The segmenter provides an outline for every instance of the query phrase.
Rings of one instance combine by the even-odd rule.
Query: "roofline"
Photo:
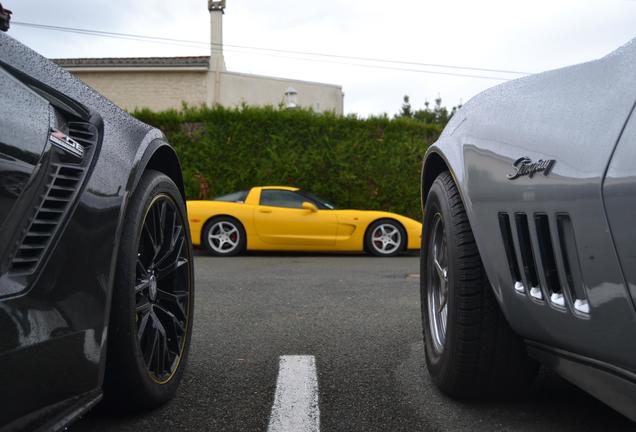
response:
[[[176,66],[173,65],[169,66],[94,66],[59,66],[70,72],[180,72],[189,71],[208,72],[209,68],[206,66],[193,65],[183,66]]]
[[[278,186],[275,185],[271,186],[257,186],[257,188],[264,189],[275,189],[279,190],[296,191],[300,190],[301,189],[297,187],[285,186]]]

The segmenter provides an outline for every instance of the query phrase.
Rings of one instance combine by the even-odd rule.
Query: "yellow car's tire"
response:
[[[407,235],[401,224],[391,219],[379,219],[371,224],[366,231],[364,241],[364,247],[365,251],[375,256],[382,257],[390,257],[395,256],[405,250],[407,243]]]
[[[213,218],[206,223],[202,232],[201,243],[210,255],[221,256],[234,256],[243,253],[246,247],[246,234],[243,225],[237,220],[230,217],[223,216]]]
[[[182,377],[188,357],[193,321],[194,281],[192,251],[184,201],[178,188],[170,178],[158,171],[148,171],[143,176],[132,197],[126,213],[117,261],[108,331],[107,360],[104,387],[105,401],[110,408],[127,412],[151,409],[170,400],[175,394]]]

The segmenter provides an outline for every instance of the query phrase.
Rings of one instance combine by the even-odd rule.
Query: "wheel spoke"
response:
[[[436,256],[433,259],[433,263],[436,271],[441,281],[445,281],[447,278],[447,273],[445,269],[441,266]]]
[[[168,276],[184,265],[188,263],[188,260],[185,258],[178,258],[177,260],[158,269],[157,276],[157,281],[160,281]]]
[[[442,298],[441,296],[440,303],[438,309],[438,313],[440,313],[443,311],[447,304],[447,296],[443,296]]]
[[[143,313],[147,313],[152,307],[151,303],[150,302],[147,298],[148,297],[143,297],[143,299],[136,304],[136,311],[138,314]]]
[[[187,318],[187,314],[185,306],[185,302],[187,301],[188,293],[183,291],[171,293],[161,289],[159,289],[158,292],[159,297],[165,305],[167,303],[166,307],[172,306],[171,308],[172,312],[179,315],[180,321],[185,321]]]
[[[143,291],[148,288],[150,283],[149,279],[142,279],[140,282],[139,280],[135,286],[135,294],[137,294]]]
[[[150,314],[149,312],[145,314],[144,314],[139,323],[138,328],[138,340],[142,340],[148,325],[148,322],[150,318]]]
[[[172,342],[172,347],[175,352],[178,352],[178,341],[179,337],[185,334],[186,329],[185,328],[184,323],[179,320],[174,314],[161,306],[157,306],[157,315],[162,324],[162,326],[166,332],[166,342]]]
[[[159,335],[157,329],[153,327],[152,335],[149,337],[151,338],[146,344],[146,349],[144,353],[144,359],[147,364],[152,364],[154,359],[156,355],[157,346],[159,342]]]

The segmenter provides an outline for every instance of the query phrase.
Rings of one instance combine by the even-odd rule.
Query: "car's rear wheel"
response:
[[[241,223],[234,219],[229,217],[217,217],[210,220],[205,226],[202,233],[202,242],[207,251],[212,255],[221,256],[232,256],[240,254],[245,250],[246,242],[246,238],[245,231]]]
[[[381,219],[372,223],[367,230],[365,236],[365,250],[369,253],[376,256],[386,257],[395,256],[404,250],[407,240],[406,232],[400,224],[390,219]]]
[[[185,207],[180,192],[170,178],[156,171],[148,171],[144,175],[132,197],[126,214],[117,264],[109,328],[107,366],[104,388],[106,401],[120,409],[130,411],[153,408],[173,398],[183,373],[189,349],[192,327],[194,291],[193,265]]]
[[[472,397],[515,392],[528,385],[536,375],[537,364],[528,357],[523,341],[512,331],[504,317],[489,285],[464,207],[458,190],[449,172],[444,172],[437,177],[428,194],[424,214],[421,256],[421,306],[427,367],[432,379],[443,392],[454,397]]]

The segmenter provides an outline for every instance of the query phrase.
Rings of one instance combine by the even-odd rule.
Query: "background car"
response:
[[[524,78],[497,86],[472,99],[453,117],[438,142],[429,149],[424,160],[421,189],[424,206],[424,236],[421,254],[421,299],[427,366],[434,382],[446,393],[460,398],[515,391],[527,385],[536,373],[538,361],[636,421],[636,288],[636,168],[636,114],[636,40],[600,60]]]
[[[246,250],[367,252],[377,256],[394,256],[407,249],[419,249],[421,230],[421,224],[415,220],[389,212],[356,210],[341,210],[310,192],[293,187],[267,186],[228,194],[209,201],[187,201],[188,212],[193,244],[203,246],[212,255],[227,256],[236,255]]]
[[[151,408],[172,398],[185,368],[191,335],[194,294],[193,269],[182,178],[177,156],[159,131],[137,121],[77,79],[8,36],[0,32],[0,373],[2,390],[0,416],[0,430],[59,430],[104,398],[113,407],[128,411]]]

